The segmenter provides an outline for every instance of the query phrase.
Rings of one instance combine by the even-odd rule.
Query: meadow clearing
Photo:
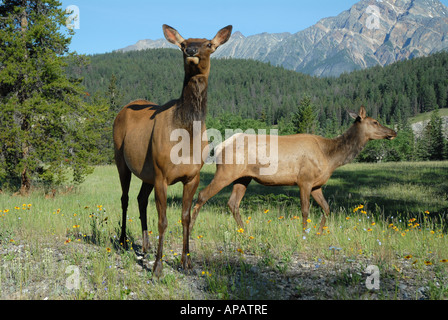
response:
[[[182,185],[178,184],[168,188],[168,226],[164,249],[164,276],[158,280],[152,278],[153,252],[146,256],[141,253],[141,231],[136,198],[141,182],[134,176],[131,184],[128,223],[129,250],[123,250],[118,242],[121,216],[120,198],[121,194],[117,172],[115,166],[98,166],[83,184],[73,189],[62,188],[52,197],[45,197],[43,190],[34,190],[27,198],[6,193],[0,194],[0,299],[274,299],[278,300],[295,299],[448,299],[448,244],[446,215],[448,211],[448,162],[351,164],[336,170],[323,190],[332,212],[323,233],[316,234],[322,211],[313,201],[307,230],[303,231],[298,187],[264,187],[252,182],[240,206],[245,228],[238,227],[226,205],[232,186],[223,190],[203,207],[191,236],[191,255],[194,269],[187,273],[180,268],[180,257],[182,246],[182,226],[180,220]],[[157,243],[157,218],[153,193],[150,197],[148,215],[149,237],[154,251]],[[199,192],[213,179],[215,167],[210,165],[203,167]]]

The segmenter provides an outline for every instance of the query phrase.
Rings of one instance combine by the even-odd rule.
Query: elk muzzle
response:
[[[397,136],[397,132],[396,132],[393,130],[389,129],[389,131],[386,136],[387,141],[388,140],[392,140],[396,138]]]
[[[199,57],[192,56],[194,57],[188,56],[186,59],[187,63],[198,65],[200,60]]]
[[[187,63],[191,63],[193,64],[198,65],[200,60],[198,56],[197,57],[198,52],[198,48],[194,46],[190,47],[185,48],[186,60]]]

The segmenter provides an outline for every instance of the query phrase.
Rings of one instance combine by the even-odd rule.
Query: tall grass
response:
[[[446,214],[448,206],[446,177],[448,162],[434,163],[360,164],[348,165],[336,171],[323,191],[333,210],[323,234],[316,234],[322,211],[312,202],[309,229],[303,231],[298,188],[286,187],[272,188],[251,184],[241,206],[242,218],[246,226],[240,230],[226,206],[232,186],[223,190],[203,207],[191,236],[191,254],[195,270],[191,275],[179,271],[182,236],[180,217],[182,186],[178,184],[168,189],[168,229],[165,241],[164,276],[160,281],[153,281],[151,273],[153,253],[143,258],[141,251],[141,230],[136,200],[130,202],[128,218],[129,251],[123,250],[118,242],[121,217],[120,199],[121,191],[116,170],[113,166],[97,167],[92,175],[79,187],[64,194],[64,188],[52,198],[46,199],[39,189],[26,198],[3,193],[0,197],[0,298],[133,299],[187,299],[210,298],[234,299],[263,298],[276,299],[282,297],[282,292],[273,280],[276,277],[291,277],[292,267],[308,262],[312,267],[337,264],[341,270],[335,283],[339,297],[352,297],[345,288],[361,281],[345,265],[354,263],[363,267],[372,264],[380,266],[387,273],[410,277],[402,271],[423,275],[429,271],[436,275],[445,274],[448,256]],[[148,216],[149,238],[155,250],[157,243],[157,221],[153,195],[150,195]],[[432,298],[447,297],[446,277],[440,277],[437,282],[420,284],[431,288]],[[77,290],[69,290],[66,282],[72,275],[69,266],[75,266],[79,272],[81,285]],[[200,190],[210,182],[214,173],[214,166],[205,166],[202,172]],[[135,177],[131,183],[130,198],[135,199],[141,183]],[[269,270],[273,278],[269,277],[265,270]],[[295,289],[303,292],[304,286]]]

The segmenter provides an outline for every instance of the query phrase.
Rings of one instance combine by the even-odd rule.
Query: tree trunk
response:
[[[31,181],[29,176],[28,161],[30,146],[27,136],[26,132],[29,132],[30,128],[30,116],[24,115],[22,122],[21,129],[25,134],[25,138],[22,144],[22,153],[21,157],[24,165],[24,167],[21,173],[21,183],[20,194],[25,195],[29,193],[31,185]]]
[[[20,195],[26,195],[29,193],[31,185],[30,177],[29,176],[27,160],[29,152],[29,144],[25,136],[25,140],[22,144],[22,160],[24,163],[24,167],[21,173],[21,180]],[[24,41],[26,47],[26,38],[25,38],[28,27],[27,11],[27,5],[25,0],[22,2],[23,10],[21,18],[21,30]],[[23,118],[21,128],[22,132],[26,132],[30,130],[29,120],[29,116],[23,114]],[[19,97],[20,103],[24,103],[26,99],[26,93],[22,93],[22,97]],[[25,47],[25,53],[24,60],[28,60],[28,53]],[[25,81],[28,76],[25,72],[24,76]]]
[[[29,194],[31,186],[30,178],[29,178],[27,166],[26,168],[26,165],[21,174],[21,183],[20,194],[23,196],[25,196]]]

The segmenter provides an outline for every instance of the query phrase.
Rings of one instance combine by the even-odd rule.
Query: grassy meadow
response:
[[[139,179],[132,177],[128,223],[129,250],[123,250],[118,242],[121,217],[119,181],[115,166],[98,166],[85,183],[73,189],[63,187],[50,198],[37,189],[27,198],[6,193],[0,194],[0,299],[360,299],[448,299],[448,244],[446,215],[448,210],[448,162],[351,164],[337,170],[323,190],[332,212],[323,234],[316,234],[322,211],[313,201],[307,230],[303,231],[298,187],[264,187],[252,182],[241,205],[242,218],[246,225],[244,229],[239,229],[226,205],[232,186],[223,190],[204,206],[197,220],[190,242],[193,270],[188,273],[179,268],[182,243],[182,227],[180,221],[182,185],[178,184],[168,188],[168,226],[164,249],[164,276],[158,280],[151,277],[154,253],[143,256],[141,252],[141,230],[136,198],[140,187]],[[157,216],[152,193],[148,209],[149,238],[155,251],[157,243]],[[365,270],[370,264],[379,267],[381,283],[378,290],[365,288],[369,275]],[[214,166],[205,166],[202,171],[200,191],[213,179]]]

